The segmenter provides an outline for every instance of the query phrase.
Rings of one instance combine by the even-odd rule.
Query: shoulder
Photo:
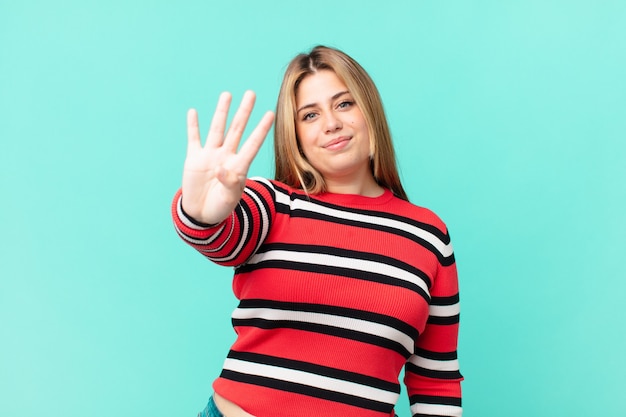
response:
[[[279,193],[287,195],[295,195],[306,196],[306,194],[303,190],[298,188],[294,188],[279,181],[273,179],[269,179],[264,177],[251,177],[247,179],[246,184],[247,187],[257,189],[261,188],[265,188],[269,190],[274,193]]]
[[[447,225],[437,213],[430,209],[396,197],[393,200],[394,204],[391,208],[395,214],[405,217],[410,220],[424,224],[437,229],[440,232],[447,235]]]
[[[303,190],[291,187],[279,181],[262,177],[251,177],[246,180],[246,192],[249,193],[255,194],[265,199],[273,200],[277,203],[289,204],[289,201],[299,199],[308,199],[308,197]]]
[[[446,224],[433,210],[396,198],[399,202],[397,203],[398,211],[395,215],[404,217],[407,233],[412,235],[423,245],[430,249],[437,257],[440,263],[445,266],[450,265],[454,263],[454,253],[448,228]]]

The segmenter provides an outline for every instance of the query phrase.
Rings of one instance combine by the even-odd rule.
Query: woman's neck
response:
[[[367,177],[362,181],[339,181],[327,178],[325,178],[326,187],[326,191],[330,193],[360,195],[368,197],[380,197],[384,192],[384,188],[377,183],[373,177]]]

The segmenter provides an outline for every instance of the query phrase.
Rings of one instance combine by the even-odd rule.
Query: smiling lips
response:
[[[323,146],[323,148],[331,150],[337,150],[342,148],[351,140],[351,136],[342,136],[332,140]]]

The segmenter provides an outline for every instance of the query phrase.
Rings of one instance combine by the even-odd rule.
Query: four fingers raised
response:
[[[245,92],[239,107],[225,136],[225,133],[229,110],[232,99],[232,95],[228,92],[222,92],[219,98],[217,106],[212,118],[210,128],[205,145],[209,147],[216,147],[225,146],[235,153],[236,151],[253,109],[256,97],[253,91],[249,90]],[[202,146],[201,142],[197,111],[194,109],[189,109],[187,115],[187,123],[188,139],[190,146]],[[273,121],[273,112],[267,112],[252,133],[248,139],[256,142],[260,139],[262,143],[270,128]]]
[[[230,153],[236,154],[240,166],[248,167],[258,152],[273,123],[274,115],[272,111],[267,112],[256,126],[239,151],[236,152],[253,109],[256,97],[255,93],[251,91],[246,91],[227,132],[225,133],[232,96],[229,92],[224,92],[220,95],[211,123],[205,146],[202,145],[197,112],[195,109],[190,109],[187,114],[188,152],[198,152],[204,148],[215,149],[222,147]]]

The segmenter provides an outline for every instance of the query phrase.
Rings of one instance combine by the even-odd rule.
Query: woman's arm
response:
[[[417,340],[415,353],[410,357],[405,367],[405,380],[413,416],[431,415],[460,417],[462,413],[461,400],[461,388],[460,384],[463,378],[460,372],[457,357],[457,348],[459,324],[459,291],[456,264],[454,262],[446,265],[439,264],[437,273],[430,290],[431,300],[428,320],[424,330]]]
[[[188,244],[212,261],[221,265],[237,267],[245,263],[257,250],[264,241],[269,232],[276,213],[275,200],[275,193],[272,183],[267,180],[258,178],[247,180],[242,196],[235,208],[226,219],[216,225],[201,224],[187,214],[182,207],[182,193],[180,189],[176,194],[172,204],[172,216],[175,228],[180,237]]]

